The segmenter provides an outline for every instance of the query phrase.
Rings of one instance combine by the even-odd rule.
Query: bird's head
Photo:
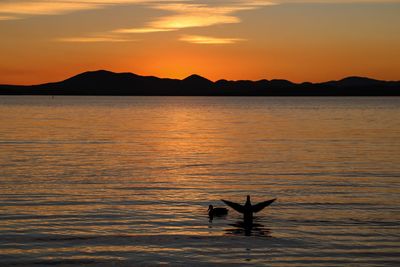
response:
[[[213,209],[213,205],[209,205],[208,211],[212,211]]]
[[[247,195],[247,197],[245,205],[251,205],[250,195]]]

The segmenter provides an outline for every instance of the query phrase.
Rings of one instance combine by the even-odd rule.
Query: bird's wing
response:
[[[244,213],[244,206],[240,204],[225,200],[221,199],[221,201],[222,201],[227,205],[236,211],[240,213]]]
[[[255,214],[256,213],[260,211],[271,204],[277,199],[275,198],[276,199],[272,199],[267,201],[261,202],[252,206],[252,210]]]

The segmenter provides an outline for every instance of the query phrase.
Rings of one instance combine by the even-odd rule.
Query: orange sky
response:
[[[371,0],[367,1],[296,0],[213,0],[60,0],[56,1],[40,0],[5,0],[0,2],[0,84],[32,84],[62,80],[83,71],[102,69],[121,72],[132,72],[142,75],[154,75],[162,77],[183,78],[195,73],[211,79],[262,79],[285,78],[296,82],[309,81],[322,81],[342,78],[346,76],[355,75],[388,80],[400,80],[400,1]]]

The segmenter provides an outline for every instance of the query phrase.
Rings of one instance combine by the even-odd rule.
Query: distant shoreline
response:
[[[150,76],[141,76],[131,73],[115,73],[103,70],[82,73],[62,81],[35,85],[0,85],[0,95],[41,95],[100,96],[282,96],[400,96],[400,81],[384,81],[361,77],[350,77],[337,81],[331,81],[319,83],[295,83],[285,80],[265,80],[253,81],[245,80],[235,81],[221,80],[214,82],[197,75],[192,75],[182,80],[161,78]]]

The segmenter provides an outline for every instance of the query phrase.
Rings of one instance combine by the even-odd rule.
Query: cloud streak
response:
[[[148,23],[143,27],[137,28],[132,28],[118,29],[113,32],[126,33],[144,33],[168,31],[173,31],[187,28],[206,27],[221,24],[227,24],[240,23],[241,21],[239,17],[234,14],[240,11],[257,9],[269,5],[274,5],[274,3],[269,1],[249,1],[239,0],[241,1],[226,2],[222,5],[208,4],[178,3],[169,3],[150,5],[151,8],[166,11],[174,13],[173,14],[160,17]]]
[[[85,43],[104,42],[126,42],[129,40],[123,39],[116,39],[104,37],[73,37],[69,38],[61,38],[56,40],[62,42],[81,43]]]
[[[0,18],[12,20],[13,19],[19,19],[31,16],[40,15],[57,15],[69,13],[84,10],[98,9],[117,5],[140,4],[145,4],[165,2],[171,2],[171,0],[29,0],[16,1],[14,0],[2,0],[0,3]],[[176,0],[176,2],[183,1],[188,1],[186,0]]]
[[[91,36],[71,37],[59,38],[54,41],[56,41],[60,42],[75,43],[95,43],[114,42],[129,42],[138,41],[134,39],[122,38],[120,36],[108,35],[91,35]]]
[[[19,18],[15,16],[5,15],[0,15],[0,21],[3,20],[12,20],[17,19]]]
[[[112,31],[115,33],[119,33],[123,34],[130,33],[146,33],[163,32],[172,31],[175,29],[171,29],[155,28],[148,28],[145,27],[141,28],[119,29]]]
[[[219,13],[221,21],[229,20],[230,16],[224,17],[223,14],[227,15],[240,10],[246,9],[254,9],[262,6],[274,4],[299,3],[390,3],[400,2],[399,0],[273,0],[269,1],[265,0],[231,0],[209,1],[185,0],[1,0],[0,5],[0,20],[10,20],[19,19],[31,16],[40,15],[57,15],[79,11],[103,8],[118,5],[129,5],[136,4],[147,5],[154,8],[172,11],[180,13],[186,10],[194,15],[198,16],[198,11],[203,10],[205,11],[213,9],[209,15],[215,16]],[[178,20],[183,18],[171,16],[169,20]],[[195,4],[200,2],[208,4]],[[176,4],[177,3],[182,3],[182,5]]]
[[[183,41],[195,44],[233,44],[241,41],[245,41],[244,39],[236,38],[228,38],[212,37],[208,36],[192,35],[185,35],[181,37],[180,40]]]

